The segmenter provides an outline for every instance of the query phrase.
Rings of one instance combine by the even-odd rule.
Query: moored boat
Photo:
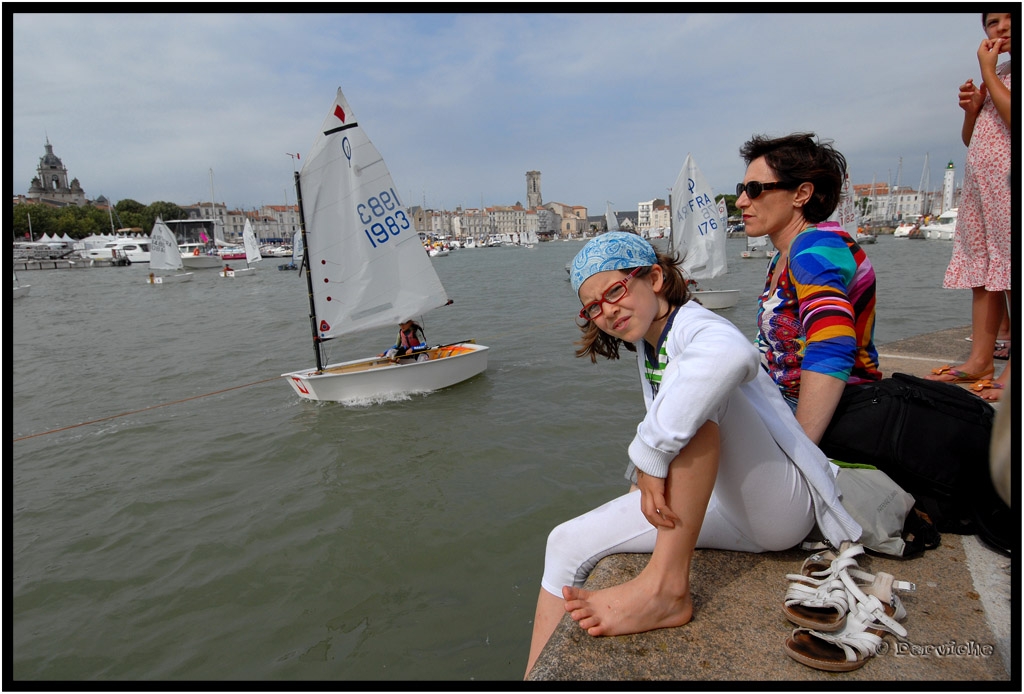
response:
[[[921,226],[921,231],[926,239],[933,240],[952,240],[954,235],[957,220],[958,208],[950,208],[942,213],[934,222]]]
[[[124,238],[105,243],[102,248],[91,248],[86,251],[85,258],[91,261],[111,261],[126,260],[127,264],[138,263],[149,263],[151,259],[149,244],[148,240]]]

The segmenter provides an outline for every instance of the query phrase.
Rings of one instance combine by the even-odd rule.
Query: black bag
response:
[[[979,535],[998,549],[1008,553],[1014,526],[1009,509],[994,492],[989,471],[989,451],[995,410],[988,403],[954,384],[927,380],[903,373],[894,373],[892,377],[872,383],[847,386],[819,446],[828,457],[852,463],[872,465],[882,470],[914,497],[917,508],[926,513],[941,532]]]

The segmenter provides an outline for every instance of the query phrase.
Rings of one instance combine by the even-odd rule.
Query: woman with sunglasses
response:
[[[871,262],[856,241],[837,224],[825,222],[838,205],[846,171],[846,159],[828,143],[817,142],[813,133],[797,133],[774,139],[755,135],[739,149],[747,167],[743,182],[737,185],[736,207],[741,211],[747,237],[768,236],[779,252],[769,261],[764,289],[758,301],[757,342],[763,363],[811,440],[819,444],[847,385],[881,380],[877,351],[872,339],[875,320],[875,274]]]
[[[609,232],[593,239],[574,257],[569,278],[583,306],[579,316],[583,334],[575,355],[618,359],[620,346],[636,353],[646,413],[628,449],[627,479],[632,483],[630,492],[557,527],[549,534],[527,668],[527,675],[566,610],[589,635],[620,635],[685,624],[691,620],[694,608],[690,591],[690,563],[696,547],[755,552],[785,550],[801,542],[816,524],[833,545],[860,537],[861,530],[837,499],[834,468],[802,430],[763,368],[753,345],[732,323],[691,300],[678,258],[657,253],[648,241],[627,232]],[[607,554],[653,553],[649,563],[634,580],[592,593],[582,588],[590,571]]]

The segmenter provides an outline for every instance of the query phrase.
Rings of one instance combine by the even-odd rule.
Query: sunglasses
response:
[[[738,198],[744,191],[751,200],[755,199],[760,196],[763,192],[778,189],[782,189],[787,190],[795,188],[795,185],[781,182],[782,181],[768,182],[750,181],[745,184],[741,183],[736,184],[736,194]]]

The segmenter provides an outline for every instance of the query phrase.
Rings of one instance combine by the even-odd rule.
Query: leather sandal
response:
[[[794,630],[783,646],[787,654],[796,661],[816,669],[835,672],[848,672],[862,667],[866,660],[877,653],[885,632],[907,637],[906,629],[897,621],[906,617],[906,612],[902,604],[891,590],[887,598],[865,593],[848,574],[841,577],[851,597],[851,610],[842,629],[833,633],[802,627]],[[886,586],[892,586],[895,582],[891,575],[880,572],[871,586],[885,596]]]
[[[880,572],[876,575],[860,570],[854,557],[864,551],[862,546],[853,544],[832,561],[827,574],[823,571],[816,572],[825,575],[822,579],[793,574],[787,575],[792,582],[787,591],[783,609],[788,619],[799,626],[823,632],[833,632],[844,628],[847,615],[856,596],[851,595],[850,586],[854,586],[860,595],[872,595],[892,606],[897,619],[902,619],[906,612],[894,591],[916,591],[916,584],[895,579],[891,574]],[[824,555],[812,555],[803,565],[805,571],[819,565]]]
[[[865,553],[863,546],[847,542],[842,544],[838,556],[832,549],[809,556],[802,564],[800,574],[787,574],[786,578],[791,582],[786,592],[783,610],[789,620],[798,625],[826,632],[836,631],[843,628],[849,608],[849,599],[845,585],[840,578],[840,572],[852,571],[864,579],[875,578],[859,570],[855,556]]]

